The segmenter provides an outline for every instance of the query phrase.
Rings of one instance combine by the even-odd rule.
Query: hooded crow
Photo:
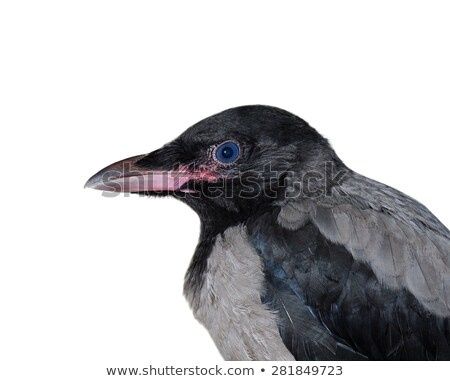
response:
[[[206,327],[225,360],[450,360],[450,232],[426,207],[399,191],[354,172],[341,161],[326,139],[299,117],[278,108],[257,105],[233,108],[212,116],[194,125],[173,141],[151,153],[123,160],[107,167],[92,177],[85,186],[99,190],[175,197],[188,205],[199,215],[201,223],[200,238],[185,278],[184,293],[197,319]]]

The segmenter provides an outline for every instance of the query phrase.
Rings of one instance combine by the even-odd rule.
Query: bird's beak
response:
[[[85,188],[90,188],[104,191],[117,192],[130,192],[134,193],[143,192],[183,191],[182,187],[190,180],[192,173],[181,168],[176,170],[164,169],[165,168],[155,169],[149,169],[147,158],[151,155],[155,156],[156,150],[155,153],[131,157],[108,166],[97,173],[89,179],[85,185]]]

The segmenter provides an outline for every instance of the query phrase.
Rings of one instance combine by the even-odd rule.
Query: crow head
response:
[[[87,187],[106,191],[135,193],[160,196],[171,195],[188,204],[204,219],[219,218],[240,221],[255,213],[266,210],[286,197],[287,192],[297,191],[292,181],[302,179],[309,173],[315,176],[306,176],[309,183],[312,177],[320,184],[319,178],[324,176],[324,162],[332,162],[338,165],[343,165],[332,150],[327,141],[304,121],[296,116],[281,109],[265,106],[244,106],[227,110],[203,120],[191,127],[176,139],[157,150],[146,155],[132,157],[109,166],[94,175],[87,183]]]

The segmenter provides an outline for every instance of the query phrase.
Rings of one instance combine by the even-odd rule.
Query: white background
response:
[[[0,6],[0,92],[1,160],[0,369],[0,379],[91,380],[106,379],[105,367],[221,363],[221,359],[206,331],[195,321],[182,295],[183,277],[198,239],[199,219],[190,209],[175,200],[126,197],[104,198],[100,192],[82,189],[87,178],[104,166],[122,158],[151,151],[174,138],[198,120],[232,106],[257,103],[278,106],[299,115],[329,138],[341,158],[354,170],[398,188],[423,202],[449,227],[450,207],[448,200],[448,131],[450,127],[450,8],[445,1],[221,1],[78,1],[3,1]]]

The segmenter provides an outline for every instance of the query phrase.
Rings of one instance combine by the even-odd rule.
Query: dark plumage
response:
[[[227,110],[197,123],[172,142],[152,153],[124,160],[102,170],[88,181],[87,186],[98,189],[173,196],[188,204],[201,218],[200,240],[186,275],[185,292],[197,318],[205,325],[225,359],[242,360],[450,360],[450,232],[427,208],[404,194],[351,171],[338,157],[325,138],[301,119],[283,110],[266,106],[246,106]]]

